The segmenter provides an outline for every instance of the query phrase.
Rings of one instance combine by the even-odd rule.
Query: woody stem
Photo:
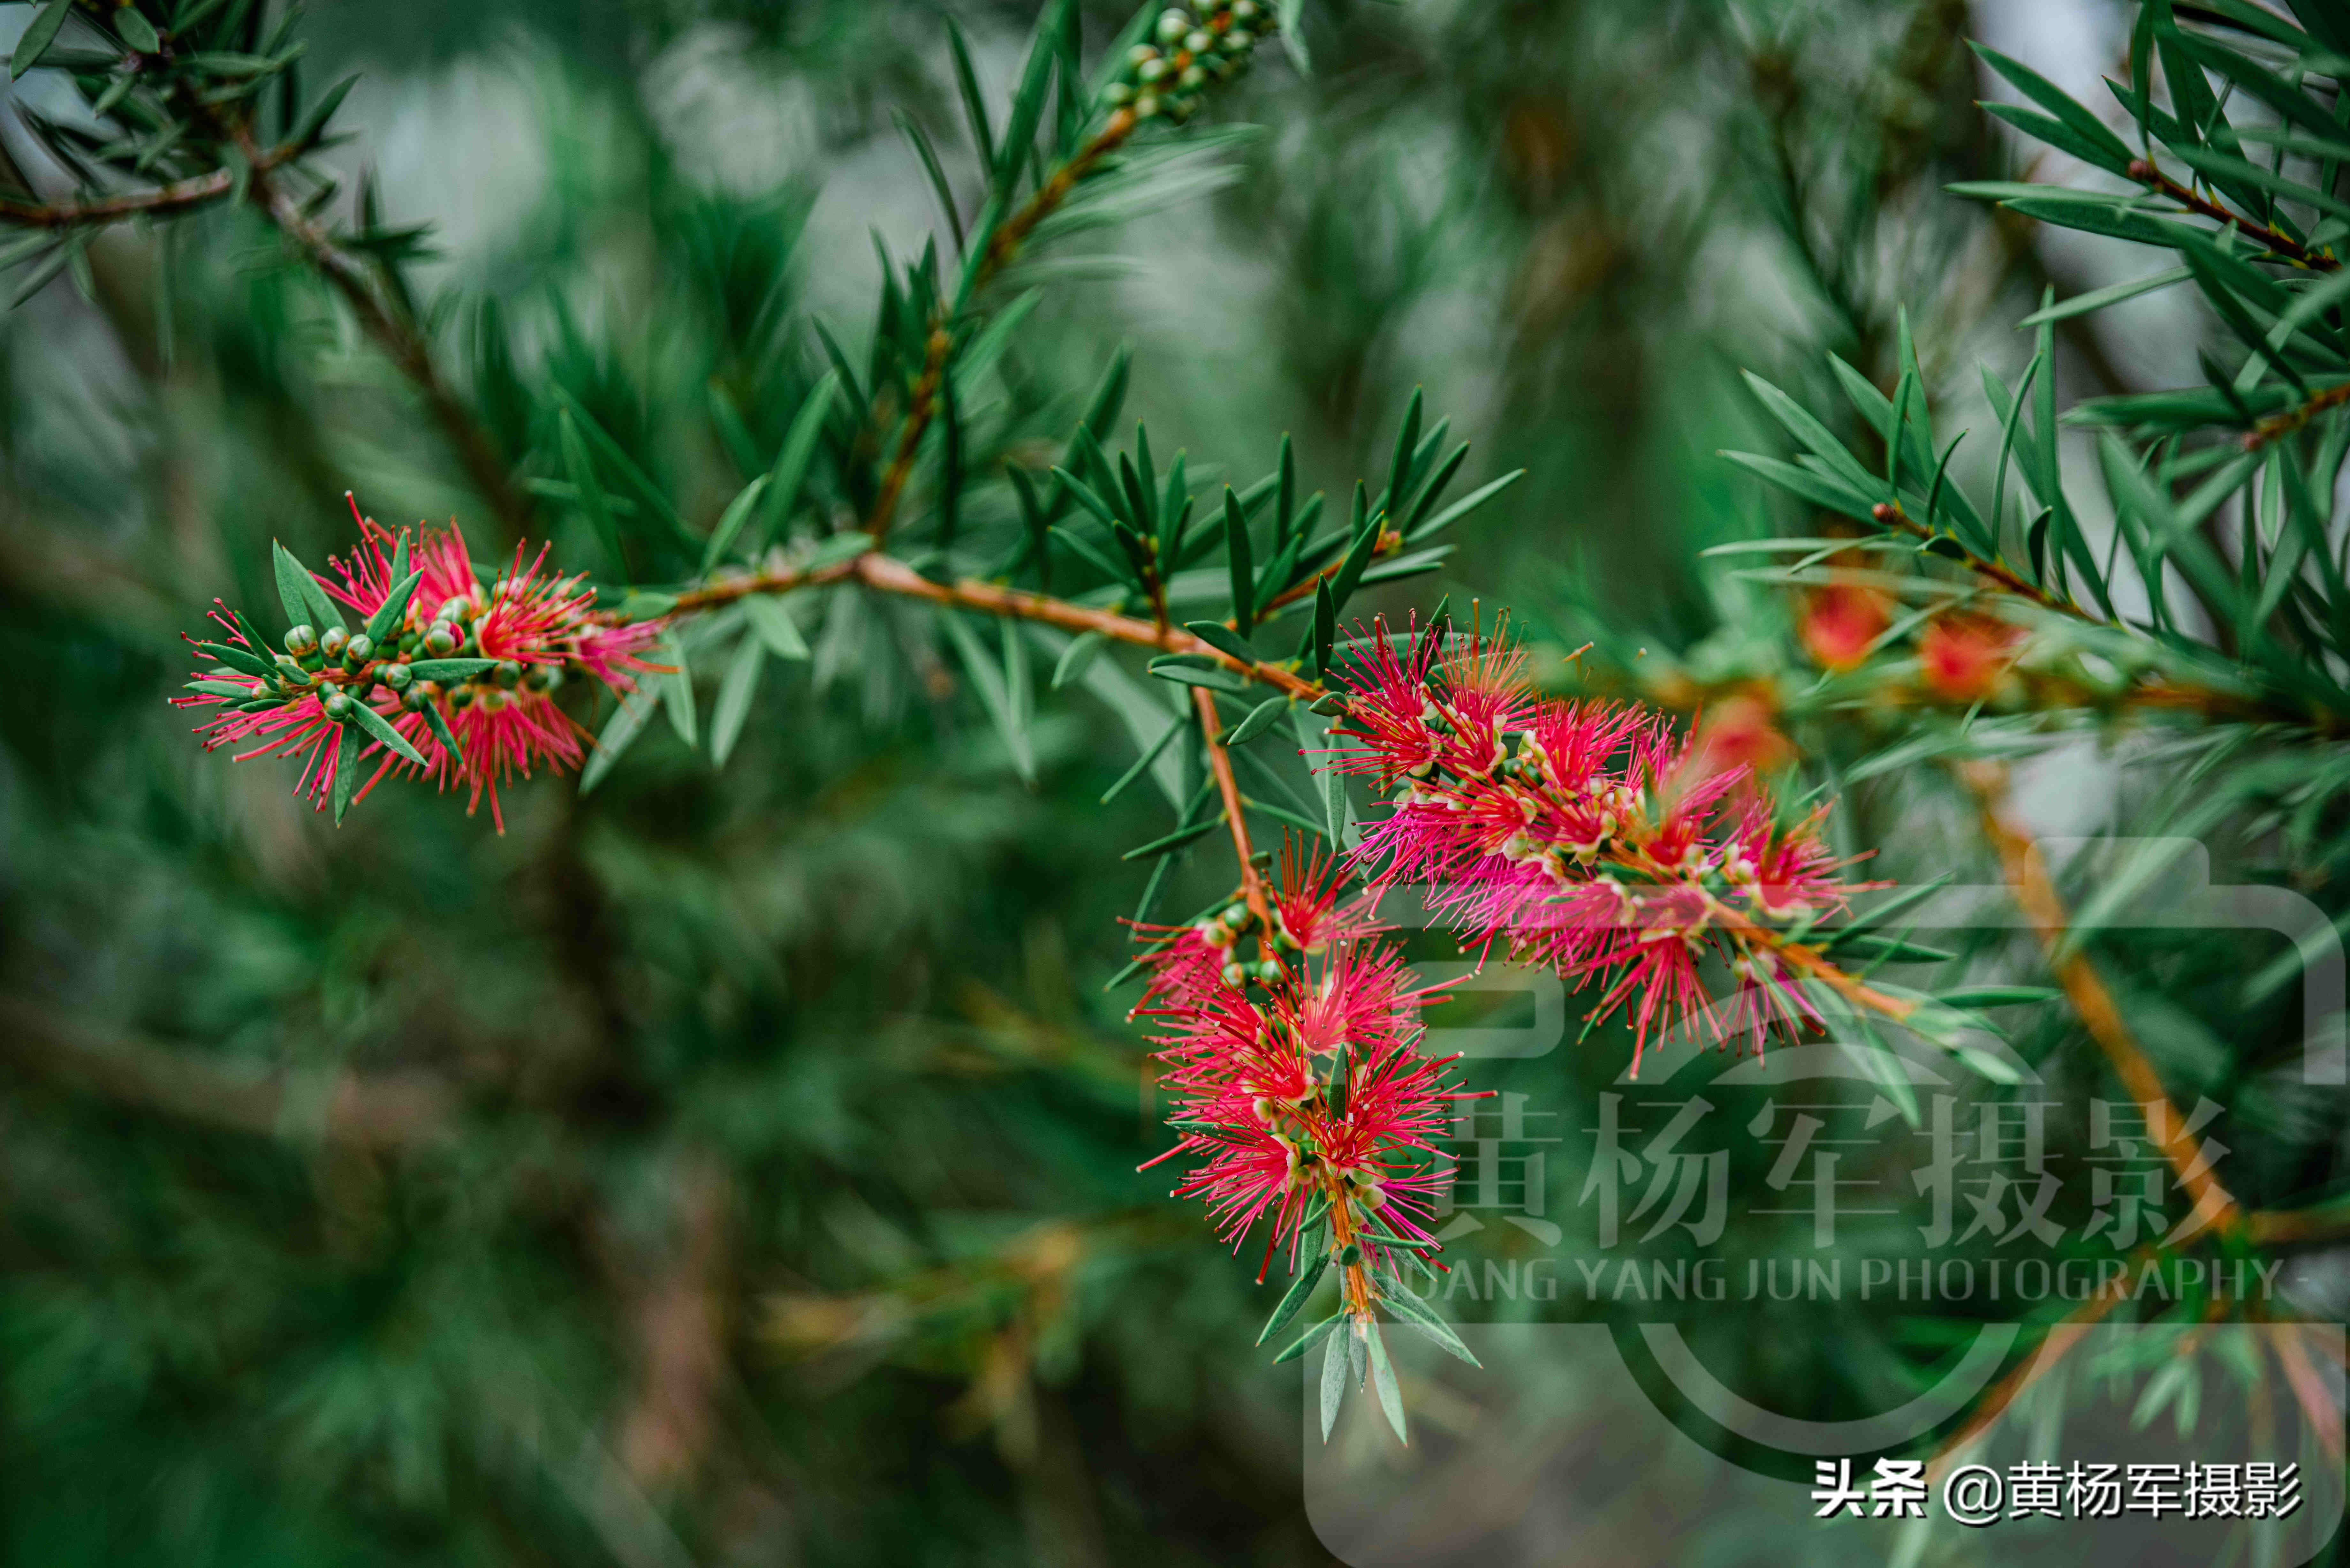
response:
[[[955,341],[950,329],[954,306],[942,300],[933,315],[926,339],[924,364],[911,389],[906,415],[889,465],[886,468],[864,527],[878,542],[887,535],[912,472],[922,439],[935,417]],[[1059,206],[1098,161],[1128,139],[1138,122],[1130,110],[1120,109],[1110,117],[1103,130],[1076,152],[1020,209],[995,229],[962,292],[967,297],[983,286],[1014,256],[1035,226]]]
[[[1240,869],[1243,898],[1258,925],[1261,954],[1268,959],[1274,956],[1272,914],[1263,878],[1255,864],[1243,814],[1243,805],[1228,754],[1218,737],[1222,725],[1211,694],[1206,688],[1193,687],[1193,698],[1208,762],[1219,791]]]

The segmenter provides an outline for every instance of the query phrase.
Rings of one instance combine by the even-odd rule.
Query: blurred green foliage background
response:
[[[1114,714],[1057,700],[1037,729],[1043,783],[1024,788],[947,670],[897,683],[847,657],[771,678],[731,766],[649,737],[592,796],[559,782],[510,792],[505,835],[415,788],[379,792],[338,832],[291,799],[286,769],[201,757],[167,696],[209,598],[266,604],[269,537],[317,561],[347,542],[346,488],[385,522],[460,517],[482,555],[511,548],[400,381],[255,223],[236,215],[99,242],[88,297],[60,279],[0,327],[0,1552],[21,1563],[1320,1563],[1297,1488],[1296,1379],[1249,1346],[1268,1298],[1138,1163],[1161,1148],[1137,1033],[1104,992],[1142,876],[1118,854],[1161,827],[1147,803],[1091,804],[1131,754]],[[1735,369],[1817,387],[1826,348],[1886,380],[1898,304],[1945,372],[1976,351],[2021,358],[2006,327],[2049,281],[2050,255],[1939,185],[2011,171],[1980,114],[1963,4],[1342,3],[1308,11],[1312,77],[1270,61],[1217,114],[1263,126],[1230,186],[1108,236],[1089,275],[1056,281],[1017,348],[1038,387],[1081,393],[1120,342],[1155,437],[1253,474],[1284,429],[1332,493],[1375,467],[1412,386],[1478,442],[1467,477],[1532,471],[1464,539],[1445,586],[1529,617],[1551,671],[1588,611],[1665,648],[1781,625],[1785,607],[1697,571],[1698,549],[1759,527],[1765,501],[1712,452],[1762,441]],[[711,429],[709,388],[734,388],[764,450],[822,363],[801,311],[861,334],[875,276],[868,225],[904,255],[937,219],[889,109],[953,123],[941,5],[903,0],[423,0],[400,7],[318,0],[307,30],[317,80],[363,68],[337,161],[377,172],[389,220],[434,225],[423,281],[458,379],[510,457],[541,437],[500,377],[565,387],[696,517],[741,483]],[[1572,1054],[1476,1072],[1574,1116],[1617,1072],[1623,1043],[1603,1033]],[[1024,5],[952,6],[1001,89],[1033,18]],[[2084,387],[2129,374],[2085,330],[2066,363]],[[1831,1351],[1780,1346],[1777,1374],[1807,1387]],[[1887,834],[1916,804],[1888,794],[1857,830]],[[1914,858],[1963,853],[1929,830]],[[1097,44],[1125,16],[1087,6]]]

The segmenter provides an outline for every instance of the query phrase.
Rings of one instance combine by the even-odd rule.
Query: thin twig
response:
[[[2134,160],[2127,168],[2129,176],[2177,202],[2196,213],[2233,227],[2263,244],[2270,252],[2313,270],[2327,272],[2337,270],[2341,263],[2333,256],[2308,251],[2306,247],[2274,228],[2228,210],[2174,181],[2147,160]]]
[[[967,577],[941,584],[892,557],[873,550],[847,562],[812,572],[781,571],[733,577],[678,596],[671,615],[688,615],[708,611],[754,594],[779,594],[811,587],[853,580],[881,592],[1047,625],[1076,633],[1095,632],[1109,639],[1174,653],[1205,656],[1229,671],[1305,701],[1324,696],[1326,687],[1299,676],[1284,665],[1242,660],[1177,627],[1162,626],[1045,595]]]
[[[2051,1328],[2033,1355],[2012,1370],[1985,1394],[1956,1432],[1944,1442],[1929,1464],[1929,1476],[1938,1480],[1951,1460],[1993,1423],[2028,1388],[2050,1373],[2112,1308],[2129,1296],[2126,1275],[2112,1279]]]
[[[897,446],[864,525],[878,542],[886,536],[913,469],[920,444],[937,411],[939,393],[953,347],[947,306],[942,303],[934,314],[925,345],[925,363],[913,387]],[[1059,206],[1098,161],[1125,141],[1139,123],[1130,110],[1121,109],[1111,115],[1103,130],[1058,169],[1022,208],[997,227],[977,264],[969,292],[975,294],[1009,261],[1036,225]]]
[[[405,311],[387,303],[370,265],[342,245],[259,165],[260,153],[246,127],[232,127],[232,139],[255,167],[247,185],[247,200],[306,254],[316,268],[344,298],[366,333],[418,389],[478,491],[502,521],[519,533],[533,521],[533,510],[511,483],[506,466],[468,410],[441,376],[429,341]]]
[[[1872,509],[1872,516],[1881,525],[1895,527],[1925,540],[1947,542],[1961,550],[1959,564],[2005,591],[2022,597],[2046,609],[2064,614],[2111,630],[2127,630],[2118,623],[2100,618],[2067,597],[2053,593],[2023,577],[2003,564],[1977,555],[1951,535],[1941,534],[1908,516],[1898,502],[1877,504]]]
[[[1261,951],[1267,957],[1274,956],[1272,912],[1244,819],[1243,804],[1225,747],[1219,741],[1221,720],[1209,690],[1196,686],[1193,690],[1194,707],[1201,725],[1208,762],[1219,792],[1240,869],[1243,899],[1258,924]]]
[[[2319,391],[2293,409],[2259,422],[2241,438],[2244,452],[2254,452],[2299,430],[2323,412],[2350,402],[2350,380]]]
[[[155,187],[88,201],[30,203],[0,196],[0,224],[34,228],[66,228],[109,223],[131,217],[180,212],[229,196],[234,188],[234,173],[224,169]],[[255,173],[265,173],[294,160],[307,151],[307,143],[289,142],[254,154],[252,167]]]
[[[2004,817],[2005,774],[1997,764],[1977,763],[1960,770],[1962,779],[1978,798],[1984,832],[1996,848],[2018,903],[2040,936],[2056,978],[2085,1029],[2097,1043],[2131,1098],[2148,1113],[2148,1131],[2198,1211],[2208,1211],[2211,1227],[2224,1233],[2241,1227],[2244,1215],[2233,1198],[2212,1174],[2156,1071],[2132,1035],[2110,991],[2083,951],[2064,952],[2069,917],[2035,845]]]

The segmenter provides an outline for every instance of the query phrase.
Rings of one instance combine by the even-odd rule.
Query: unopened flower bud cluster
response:
[[[1128,109],[1140,120],[1164,117],[1179,124],[1196,111],[1208,87],[1237,77],[1248,67],[1258,40],[1273,31],[1275,21],[1268,6],[1258,0],[1232,0],[1191,8],[1170,7],[1159,15],[1147,40],[1130,47],[1118,78],[1103,93],[1109,107]]]

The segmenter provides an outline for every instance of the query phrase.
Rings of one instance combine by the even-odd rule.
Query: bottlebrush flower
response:
[[[1377,937],[1367,909],[1340,903],[1337,867],[1290,855],[1270,904],[1280,925],[1268,938],[1243,904],[1173,933],[1144,931],[1151,983],[1136,1012],[1159,1023],[1153,1043],[1179,1106],[1170,1122],[1181,1137],[1160,1159],[1191,1160],[1174,1193],[1204,1201],[1223,1237],[1236,1246],[1261,1220],[1268,1222],[1264,1266],[1278,1250],[1325,1249],[1342,1270],[1342,1308],[1366,1321],[1409,1259],[1439,1250],[1425,1226],[1440,1173],[1433,1148],[1464,1095],[1448,1076],[1454,1059],[1420,1056],[1421,1010],[1437,988],[1417,986],[1399,954]],[[1269,956],[1251,961],[1231,956],[1244,940]]]
[[[1796,749],[1777,725],[1774,709],[1766,697],[1742,691],[1728,696],[1708,709],[1699,720],[1697,765],[1711,771],[1747,770],[1752,775],[1773,772],[1794,760]]]
[[[1399,651],[1376,622],[1357,669],[1345,680],[1344,766],[1391,792],[1388,814],[1368,826],[1351,861],[1382,885],[1422,883],[1431,906],[1480,950],[1494,945],[1599,989],[1591,1021],[1626,1012],[1636,1034],[1634,1066],[1652,1033],[1678,1027],[1761,1046],[1765,1031],[1818,1022],[1797,984],[1779,970],[1773,926],[1838,907],[1849,890],[1816,838],[1816,818],[1782,830],[1747,770],[1686,743],[1662,718],[1617,704],[1538,700],[1525,686],[1521,661],[1480,637],[1451,639],[1429,629]],[[1726,1004],[1716,1005],[1706,981],[1711,963],[1735,981]]]
[[[1953,702],[1976,702],[1994,695],[2008,677],[2023,637],[2022,628],[1997,618],[1966,612],[1954,612],[1935,617],[1920,635],[1918,650],[1921,680],[1936,696]]]
[[[236,759],[283,753],[305,759],[296,789],[321,809],[333,800],[338,815],[395,769],[469,791],[469,813],[487,795],[499,831],[504,831],[499,786],[539,769],[577,768],[593,737],[557,704],[555,694],[571,677],[589,677],[625,695],[647,665],[640,654],[660,634],[658,623],[618,625],[598,617],[584,576],[549,573],[544,546],[534,556],[519,545],[509,566],[484,588],[458,528],[396,534],[357,514],[360,538],[347,558],[329,558],[330,575],[313,575],[279,551],[280,593],[296,625],[275,655],[244,620],[224,608],[213,615],[229,640],[195,646],[209,661],[179,704],[222,710],[198,729],[207,749],[255,740]],[[362,623],[356,633],[340,624],[347,609]]]
[[[1877,639],[1892,623],[1886,596],[1861,585],[1837,581],[1818,587],[1809,597],[1799,627],[1799,636],[1808,652],[1825,670],[1838,673],[1855,668],[1866,659]]]

